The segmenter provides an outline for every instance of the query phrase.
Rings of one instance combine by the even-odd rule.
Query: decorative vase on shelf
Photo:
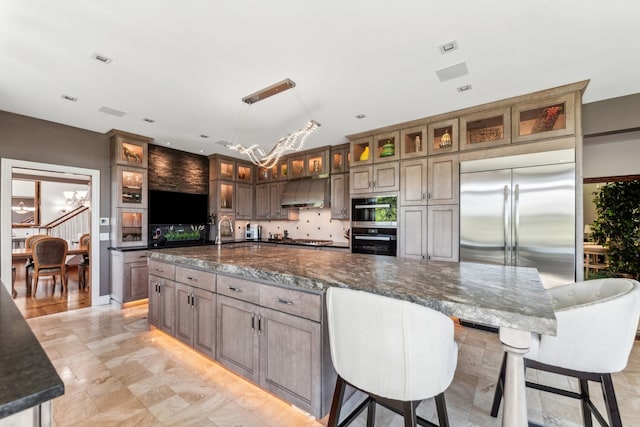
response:
[[[369,146],[365,147],[360,156],[359,160],[361,161],[365,161],[369,159]]]
[[[448,130],[445,130],[445,132],[441,137],[439,147],[442,148],[449,147],[452,145],[452,141],[451,137],[448,132]]]

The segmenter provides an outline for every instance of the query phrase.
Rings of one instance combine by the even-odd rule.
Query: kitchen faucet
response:
[[[227,222],[231,231],[233,236],[233,223],[230,217],[226,216],[221,216],[219,223],[218,221],[217,230],[217,235],[215,240],[215,244],[221,244],[221,237],[220,239],[221,233],[221,226],[223,222]]]

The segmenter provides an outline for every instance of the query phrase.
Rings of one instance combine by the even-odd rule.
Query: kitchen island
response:
[[[52,424],[51,400],[64,394],[64,384],[29,326],[16,306],[12,297],[1,281],[0,284],[0,426],[22,426],[39,425],[46,426]]]
[[[346,287],[413,302],[468,321],[499,327],[501,340],[508,352],[504,420],[504,425],[526,425],[526,405],[524,391],[523,356],[530,344],[530,331],[555,336],[556,321],[550,300],[535,269],[466,263],[427,262],[411,259],[327,251],[312,251],[302,248],[258,244],[251,245],[226,245],[149,251],[149,259],[213,273],[224,277],[228,276],[308,292],[322,294],[330,286]]]

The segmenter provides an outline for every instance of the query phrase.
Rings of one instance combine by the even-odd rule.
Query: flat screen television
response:
[[[155,190],[149,190],[149,224],[206,224],[208,221],[208,195],[204,194],[195,194]]]

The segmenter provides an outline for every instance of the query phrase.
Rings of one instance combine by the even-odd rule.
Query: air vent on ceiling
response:
[[[436,73],[441,82],[447,81],[453,79],[469,74],[465,61],[460,63],[456,64],[436,70]]]
[[[463,92],[468,91],[472,89],[472,87],[469,83],[468,85],[464,85],[457,88],[458,93],[459,92]]]
[[[155,123],[155,120],[148,118],[143,118],[143,122],[144,121],[148,123]]]
[[[69,101],[75,102],[79,99],[78,98],[63,94],[61,97],[62,98]]]
[[[121,111],[104,106],[97,111],[112,115],[119,117],[126,115],[126,112]]]

